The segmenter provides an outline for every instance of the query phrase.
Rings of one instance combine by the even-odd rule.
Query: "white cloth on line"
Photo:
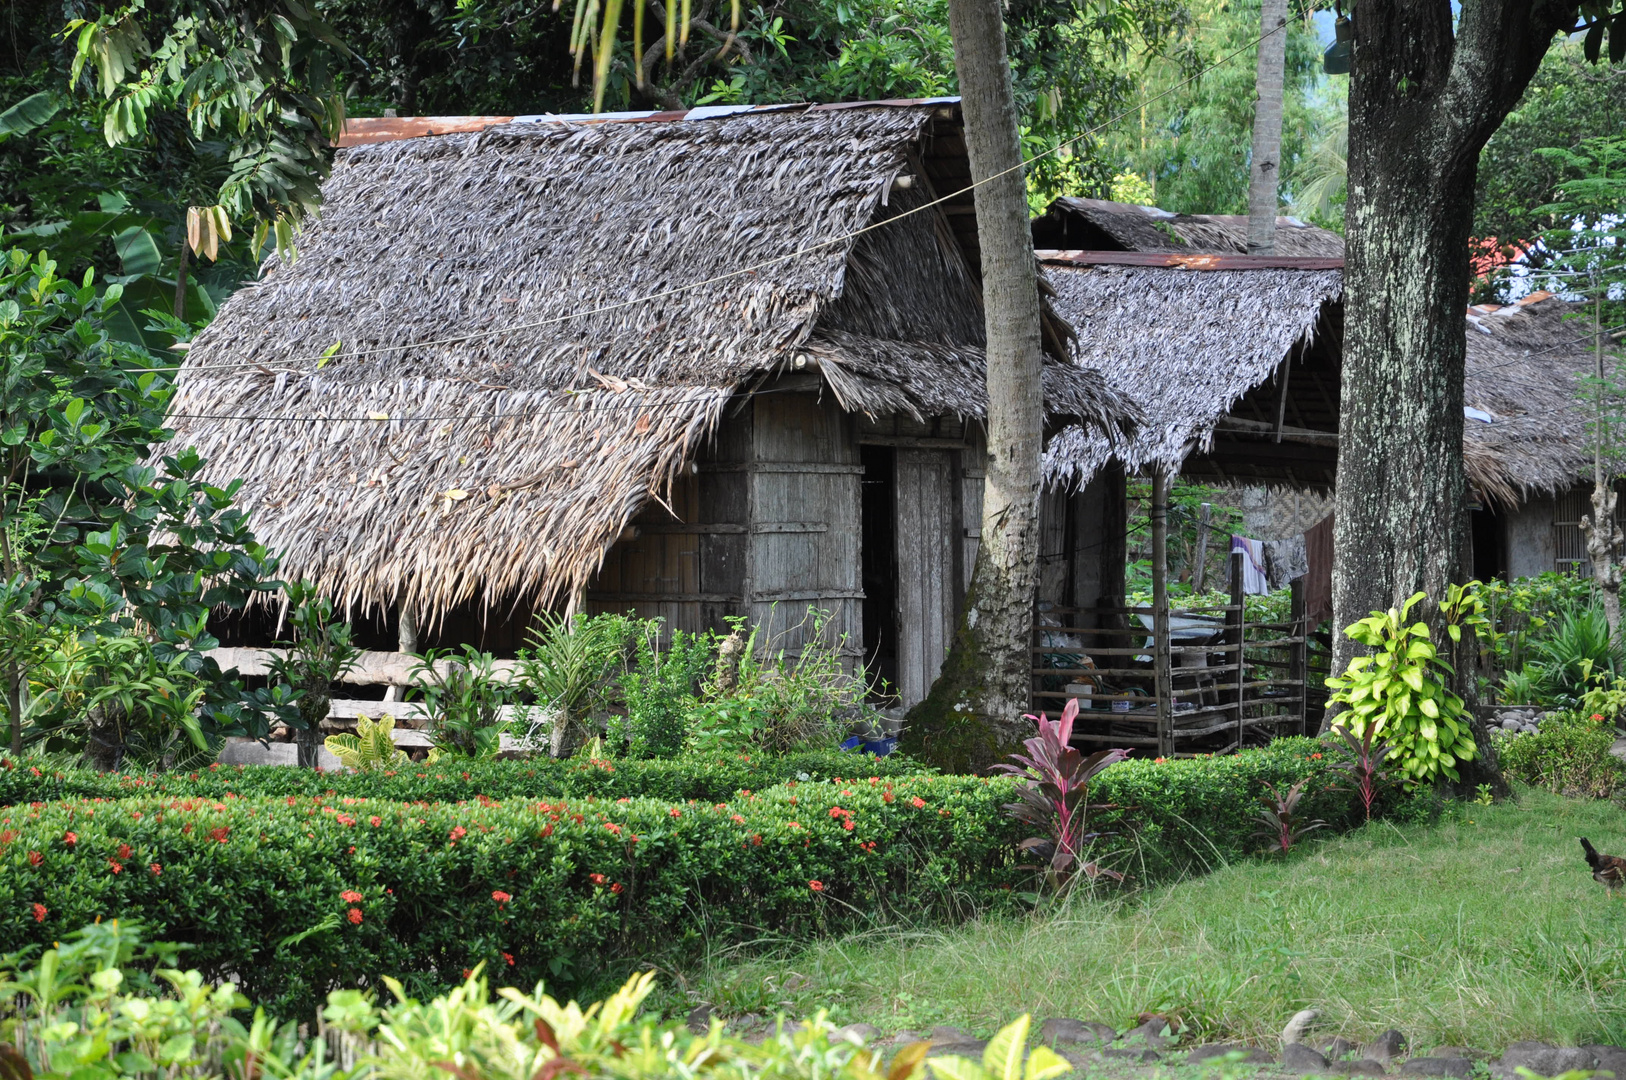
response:
[[[1247,595],[1257,595],[1266,594],[1270,591],[1265,566],[1264,546],[1263,541],[1232,535],[1231,552],[1242,552],[1243,592]]]

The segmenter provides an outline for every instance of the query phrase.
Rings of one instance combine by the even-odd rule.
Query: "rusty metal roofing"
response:
[[[582,124],[698,121],[749,113],[758,113],[797,109],[813,112],[872,107],[916,107],[924,105],[958,106],[957,96],[917,99],[891,99],[823,104],[792,103],[788,104],[706,106],[686,110],[492,116],[403,117],[355,118],[346,119],[344,130],[336,145],[341,148],[446,134],[479,132],[488,128],[513,123],[573,123]]]
[[[1045,264],[1081,266],[1098,265],[1168,267],[1192,270],[1256,270],[1269,269],[1342,270],[1344,263],[1343,258],[1262,255],[1214,254],[1187,254],[1176,252],[1138,252],[1114,251],[1037,249],[1036,254]]]

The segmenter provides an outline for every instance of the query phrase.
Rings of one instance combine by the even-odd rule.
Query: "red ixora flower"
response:
[[[500,953],[508,966],[515,966],[515,960],[512,954],[505,952]]]
[[[363,912],[358,908],[351,907],[346,915],[350,923],[354,925],[359,925],[363,920]]]
[[[381,824],[381,818],[378,816],[372,816],[369,820],[371,825],[378,828]]]
[[[449,837],[454,842],[460,839],[467,834],[467,830],[463,826],[459,825],[450,830]]]
[[[501,890],[495,890],[491,895],[492,899],[499,904],[499,906],[503,905],[510,901],[513,897],[508,893]]]
[[[910,801],[912,806],[916,808],[923,808],[925,804],[924,800],[918,796],[914,796]]]
[[[821,892],[824,890],[824,886],[822,882],[818,880],[810,880],[808,884],[811,890],[815,892]]]
[[[35,902],[32,906],[32,912],[37,923],[42,923],[48,914],[48,910],[43,904]]]
[[[155,862],[149,865],[150,872],[155,876],[161,875],[161,865]]]
[[[117,850],[117,857],[121,859],[128,859],[132,853],[131,847],[126,843],[121,843]]]
[[[359,893],[353,890],[347,890],[341,893],[341,900],[353,904],[359,903],[363,900],[363,896]]]
[[[218,826],[210,830],[209,837],[214,840],[223,844],[227,842],[229,834],[229,828],[225,826]]]
[[[589,878],[590,882],[596,885],[603,885],[606,880],[605,876],[601,873],[590,873]]]
[[[1595,722],[1601,722],[1606,718],[1601,714],[1595,713],[1590,716],[1590,719]]]
[[[76,833],[69,831],[64,833],[63,842],[66,845],[71,846],[76,844],[78,839]]]
[[[622,883],[617,882],[611,885],[610,890],[613,894],[619,894],[623,892],[624,888]]]
[[[28,860],[31,866],[37,867],[41,865],[43,858],[42,854],[38,851],[30,851],[28,855]]]
[[[116,874],[122,873],[123,865],[114,859],[108,859],[108,865],[111,873]]]
[[[676,807],[672,807],[669,811],[669,815],[674,818],[682,818],[682,812],[680,808]]]

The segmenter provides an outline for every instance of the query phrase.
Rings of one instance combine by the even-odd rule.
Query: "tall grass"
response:
[[[1178,1014],[1204,1036],[1271,1043],[1294,1010],[1318,1008],[1324,1033],[1363,1039],[1392,1026],[1407,1033],[1415,1049],[1461,1044],[1494,1051],[1522,1038],[1572,1043],[1626,1041],[1626,899],[1612,898],[1591,879],[1575,837],[1587,834],[1603,851],[1626,854],[1626,818],[1617,805],[1529,793],[1516,804],[1454,807],[1436,826],[1378,824],[1315,844],[1285,861],[1248,862],[1130,898],[1078,898],[1058,912],[1022,919],[978,922],[951,931],[890,930],[823,944],[774,959],[721,964],[690,982],[693,993],[727,1011],[730,1003],[804,1012],[830,1007],[841,1022],[862,1020],[896,1030],[948,1022],[986,1035],[1021,1012],[1102,1020],[1123,1029],[1147,1010]]]

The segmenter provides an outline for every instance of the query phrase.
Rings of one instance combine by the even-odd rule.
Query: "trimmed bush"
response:
[[[1626,791],[1626,765],[1610,753],[1616,737],[1613,723],[1572,714],[1544,718],[1536,733],[1496,737],[1496,747],[1505,776],[1509,779],[1564,795],[1577,797],[1612,798]]]
[[[482,795],[497,800],[566,796],[608,798],[639,796],[682,802],[691,799],[712,802],[733,798],[738,791],[763,789],[789,781],[822,780],[856,774],[886,778],[935,772],[899,754],[883,758],[833,750],[783,755],[687,756],[668,760],[592,759],[478,760],[444,758],[432,766],[417,762],[394,769],[351,773],[273,766],[214,766],[198,771],[151,774],[102,774],[87,770],[46,771],[5,761],[0,766],[0,805],[72,798],[114,798],[155,795],[204,798],[326,795],[410,801],[454,802]]]
[[[342,795],[87,798],[17,805],[0,814],[0,952],[49,942],[96,918],[139,919],[150,938],[191,943],[185,961],[214,976],[236,975],[249,995],[283,1016],[308,1016],[328,990],[395,974],[420,993],[442,988],[482,961],[518,983],[581,989],[604,987],[643,962],[681,963],[708,949],[739,941],[793,940],[866,928],[878,921],[945,921],[1016,904],[1037,882],[1014,845],[1032,829],[1009,819],[1001,807],[1013,797],[1009,778],[917,776],[787,784],[717,802],[574,796],[498,801],[480,794],[460,802],[401,801]],[[1281,786],[1311,776],[1310,812],[1338,823],[1351,820],[1352,797],[1333,790],[1319,743],[1289,739],[1269,749],[1226,758],[1120,763],[1099,777],[1091,798],[1120,806],[1104,815],[1096,856],[1141,883],[1200,870],[1260,849],[1251,819],[1264,780]]]

